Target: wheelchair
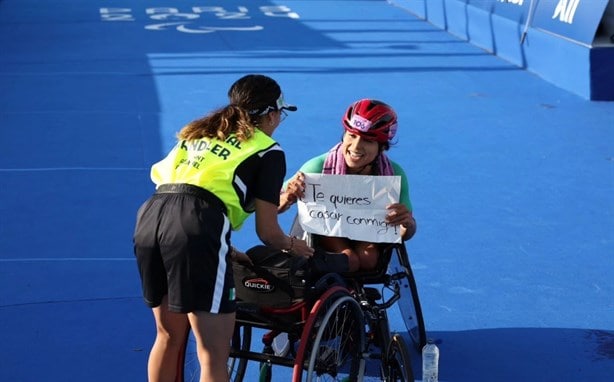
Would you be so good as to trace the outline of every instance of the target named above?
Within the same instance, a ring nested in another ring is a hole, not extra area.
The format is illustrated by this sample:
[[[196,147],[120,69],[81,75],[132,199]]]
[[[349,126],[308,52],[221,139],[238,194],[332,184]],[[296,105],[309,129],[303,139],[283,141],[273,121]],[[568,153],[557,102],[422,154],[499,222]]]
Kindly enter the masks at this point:
[[[306,285],[305,296],[284,307],[271,307],[239,300],[228,366],[230,381],[239,382],[245,380],[248,362],[256,362],[260,365],[259,382],[273,381],[273,366],[284,366],[292,369],[292,382],[313,381],[362,381],[365,377],[368,362],[376,362],[379,366],[378,379],[385,381],[415,381],[408,345],[403,336],[390,330],[387,310],[397,304],[413,346],[420,352],[427,341],[424,321],[416,285],[405,244],[382,244],[377,267],[372,271],[363,271],[344,274],[329,274],[321,278],[313,285]],[[198,381],[200,371],[193,337],[189,334],[186,338],[186,349],[178,364],[178,381]],[[262,347],[252,348],[252,336],[254,329],[262,329]]]

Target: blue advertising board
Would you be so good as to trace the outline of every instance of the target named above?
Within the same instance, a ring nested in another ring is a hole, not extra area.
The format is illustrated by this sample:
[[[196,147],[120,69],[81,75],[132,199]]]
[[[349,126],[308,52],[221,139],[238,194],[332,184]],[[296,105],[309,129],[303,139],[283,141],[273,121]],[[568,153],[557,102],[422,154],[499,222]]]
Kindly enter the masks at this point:
[[[545,79],[591,100],[614,100],[614,76],[610,69],[614,60],[614,47],[611,43],[614,29],[614,0],[388,0],[447,31],[528,70],[535,72]]]
[[[484,9],[490,13],[494,13],[520,23],[524,23],[527,19],[530,9],[531,0],[458,0],[464,2],[469,6],[472,6]]]
[[[592,44],[597,29],[609,0],[543,0],[538,2],[534,15],[532,26],[538,28],[575,40],[588,45]]]
[[[609,0],[447,0],[448,2],[453,1],[464,3],[468,6],[482,9],[486,11],[512,20],[523,25],[529,20],[532,27],[539,28],[550,32],[588,45],[592,44],[597,29]]]

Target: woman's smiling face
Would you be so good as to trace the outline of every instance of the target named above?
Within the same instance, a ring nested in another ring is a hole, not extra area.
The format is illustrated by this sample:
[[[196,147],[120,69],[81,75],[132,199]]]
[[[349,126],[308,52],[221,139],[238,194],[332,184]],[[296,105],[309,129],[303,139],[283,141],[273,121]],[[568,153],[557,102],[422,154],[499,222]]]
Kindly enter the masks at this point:
[[[346,131],[343,136],[341,147],[346,164],[348,168],[348,173],[352,173],[361,172],[365,167],[373,162],[379,153],[379,142],[368,140],[358,135]]]

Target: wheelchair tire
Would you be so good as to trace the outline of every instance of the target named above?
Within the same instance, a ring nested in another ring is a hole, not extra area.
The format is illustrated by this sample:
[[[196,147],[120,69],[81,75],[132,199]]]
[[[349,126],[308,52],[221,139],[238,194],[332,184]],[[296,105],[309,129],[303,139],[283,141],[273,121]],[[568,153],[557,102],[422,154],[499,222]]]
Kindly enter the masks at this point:
[[[293,378],[293,382],[332,381],[339,381],[343,380],[358,381],[363,380],[366,362],[363,356],[365,345],[365,329],[363,313],[359,304],[349,293],[345,288],[340,290],[332,293],[327,292],[315,305],[301,335],[301,341],[295,362]]]
[[[394,333],[391,338],[382,363],[382,368],[383,380],[387,382],[413,382],[414,378],[411,360],[406,342],[400,334]]]
[[[184,350],[181,356],[181,361],[179,365],[178,375],[176,381],[179,382],[188,382],[199,381],[200,375],[200,366],[197,355],[197,351],[196,340],[191,330],[187,330]]]
[[[400,245],[396,247],[397,254],[396,259],[392,255],[389,267],[389,271],[393,273],[404,272],[407,276],[400,281],[401,292],[401,298],[397,303],[407,330],[416,349],[419,351],[423,348],[427,341],[425,325],[416,283],[409,259],[407,251],[404,245]]]
[[[233,337],[231,343],[231,349],[227,364],[229,379],[230,382],[241,382],[244,378],[248,360],[245,358],[239,357],[235,355],[237,350],[244,351],[248,351],[250,350],[252,334],[252,327],[237,324],[235,327]]]

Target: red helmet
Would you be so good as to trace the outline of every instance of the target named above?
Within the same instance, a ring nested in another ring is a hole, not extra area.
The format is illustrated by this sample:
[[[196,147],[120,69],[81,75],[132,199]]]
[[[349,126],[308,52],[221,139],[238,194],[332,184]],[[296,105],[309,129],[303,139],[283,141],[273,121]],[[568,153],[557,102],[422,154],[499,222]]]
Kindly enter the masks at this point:
[[[353,103],[347,110],[342,119],[342,123],[346,131],[360,136],[366,139],[383,143],[387,143],[394,138],[397,128],[397,116],[394,110],[388,105],[380,101],[372,99],[363,99]]]

